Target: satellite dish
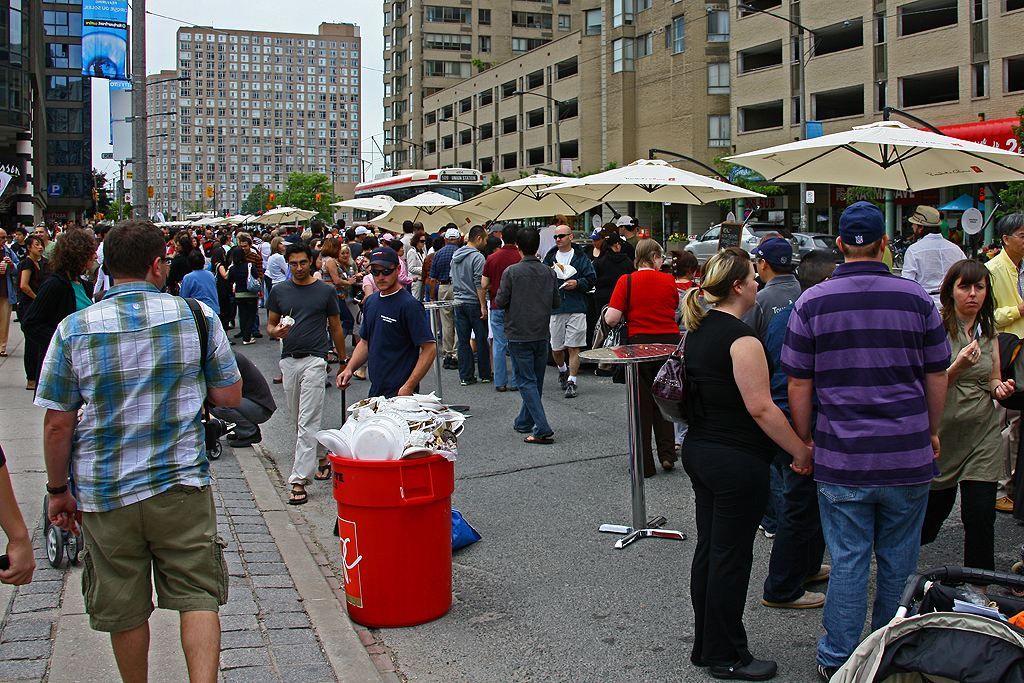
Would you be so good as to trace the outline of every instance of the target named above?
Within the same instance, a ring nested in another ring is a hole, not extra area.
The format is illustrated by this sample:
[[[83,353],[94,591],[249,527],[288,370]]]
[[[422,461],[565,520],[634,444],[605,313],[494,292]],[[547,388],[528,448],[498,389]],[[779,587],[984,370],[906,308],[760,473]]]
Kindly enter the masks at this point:
[[[600,230],[602,227],[602,218],[600,214],[596,213],[592,215],[592,225],[595,230]]]
[[[971,235],[977,234],[982,229],[984,220],[981,211],[976,208],[969,208],[961,215],[961,225],[964,232]]]

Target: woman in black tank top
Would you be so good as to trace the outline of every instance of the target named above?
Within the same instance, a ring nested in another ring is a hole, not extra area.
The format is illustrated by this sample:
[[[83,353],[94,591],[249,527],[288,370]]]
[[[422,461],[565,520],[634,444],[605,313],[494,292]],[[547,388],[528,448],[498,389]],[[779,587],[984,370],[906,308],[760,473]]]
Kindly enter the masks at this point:
[[[742,618],[752,562],[753,541],[769,495],[769,467],[778,446],[794,455],[794,471],[810,474],[811,449],[799,439],[780,409],[771,400],[769,381],[773,365],[759,337],[739,319],[755,302],[757,287],[748,252],[732,247],[716,254],[705,265],[700,288],[689,289],[684,298],[684,320],[688,335],[685,354],[688,395],[689,429],[682,447],[683,464],[695,491],[697,539],[691,570],[691,596],[695,617],[695,640],[690,660],[697,666],[710,666],[712,675],[722,679],[767,680],[776,675],[776,662],[756,659],[749,652]],[[714,307],[706,313],[698,298],[702,295]]]

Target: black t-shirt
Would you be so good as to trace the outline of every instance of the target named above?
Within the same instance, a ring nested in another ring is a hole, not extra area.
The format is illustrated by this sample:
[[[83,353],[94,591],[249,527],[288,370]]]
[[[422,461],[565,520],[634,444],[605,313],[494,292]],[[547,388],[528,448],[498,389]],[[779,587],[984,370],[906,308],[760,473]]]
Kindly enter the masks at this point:
[[[276,411],[277,407],[272,395],[270,387],[263,375],[251,360],[239,352],[235,352],[235,358],[242,378],[242,396],[271,412]]]
[[[778,448],[747,411],[735,379],[730,349],[734,341],[746,336],[758,337],[748,325],[728,313],[710,310],[697,330],[687,335],[685,353],[690,418],[687,439],[733,447],[771,462]],[[768,351],[764,349],[769,378],[774,371],[774,365]]]
[[[25,258],[19,262],[15,285],[18,289],[18,300],[19,310],[26,311],[33,300],[20,289],[20,285],[22,278],[22,274],[25,270],[30,272],[29,281],[29,287],[34,293],[38,293],[42,282],[40,265],[37,265],[31,258]]]
[[[326,359],[331,344],[327,328],[327,317],[340,315],[339,300],[333,286],[316,279],[309,285],[296,285],[293,280],[286,280],[274,286],[268,299],[267,309],[283,317],[289,315],[295,319],[295,323],[283,341],[283,354],[308,353]]]
[[[394,397],[409,378],[418,361],[421,344],[435,340],[431,330],[428,316],[422,304],[403,288],[383,298],[378,291],[366,298],[362,325],[359,332],[360,337],[367,341],[369,354],[369,373],[371,380],[370,396]]]

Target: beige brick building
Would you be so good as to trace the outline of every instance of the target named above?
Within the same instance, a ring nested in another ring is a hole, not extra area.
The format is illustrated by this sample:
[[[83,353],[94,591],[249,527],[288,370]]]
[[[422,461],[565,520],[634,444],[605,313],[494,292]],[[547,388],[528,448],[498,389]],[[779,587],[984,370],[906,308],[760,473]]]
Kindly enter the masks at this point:
[[[824,0],[753,0],[749,5],[788,18],[816,32],[819,38],[803,35],[808,121],[820,121],[826,134],[882,119],[882,108],[891,105],[939,127],[988,121],[988,126],[961,126],[955,134],[980,142],[1015,147],[1007,122],[1024,103],[1024,48],[1019,40],[1024,31],[1024,3],[1019,0],[858,0],[841,4]],[[782,19],[732,7],[731,59],[732,143],[739,153],[800,139],[799,104],[798,29]],[[811,224],[824,227],[837,216],[836,192],[826,185],[815,186],[815,201],[809,211]],[[945,202],[963,193],[977,193],[972,186],[945,189],[927,199]],[[789,196],[790,224],[799,222],[798,197]],[[911,206],[923,197],[906,197],[904,206]],[[920,125],[894,114],[893,118],[914,126]]]

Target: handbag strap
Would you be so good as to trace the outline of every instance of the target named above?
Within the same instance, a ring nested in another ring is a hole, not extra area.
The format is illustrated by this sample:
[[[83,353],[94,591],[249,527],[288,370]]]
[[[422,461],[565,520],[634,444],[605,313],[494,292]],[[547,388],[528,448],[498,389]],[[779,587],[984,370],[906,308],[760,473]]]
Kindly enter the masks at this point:
[[[631,277],[632,273],[627,274],[627,289],[626,306],[626,310],[624,311],[624,315],[628,313],[630,304],[631,286]]]

